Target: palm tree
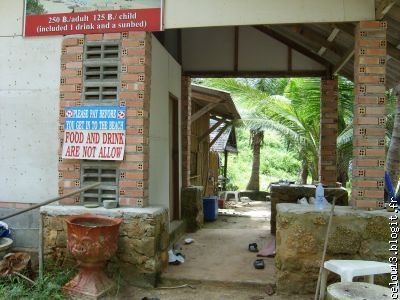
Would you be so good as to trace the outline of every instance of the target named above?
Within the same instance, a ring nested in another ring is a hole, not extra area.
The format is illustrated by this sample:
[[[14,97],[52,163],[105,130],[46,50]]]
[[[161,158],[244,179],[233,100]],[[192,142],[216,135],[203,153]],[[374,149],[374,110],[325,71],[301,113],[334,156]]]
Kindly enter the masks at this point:
[[[287,79],[208,79],[199,83],[201,83],[211,87],[213,87],[225,90],[231,93],[233,97],[241,103],[241,112],[243,124],[250,130],[250,143],[252,150],[253,157],[252,160],[252,169],[250,178],[246,188],[248,190],[259,191],[260,189],[259,175],[260,171],[260,150],[263,144],[265,127],[267,128],[263,122],[257,122],[264,118],[263,111],[268,108],[269,104],[273,103],[271,95],[282,94],[288,81]],[[262,103],[261,107],[258,105]]]
[[[254,133],[266,129],[272,129],[280,133],[291,147],[296,147],[301,161],[300,180],[302,184],[306,183],[309,174],[314,181],[318,180],[318,170],[320,123],[320,78],[297,78],[295,79],[211,79],[206,81],[205,85],[221,88],[230,92],[233,96],[245,109],[241,111],[243,123]],[[339,159],[338,167],[340,180],[344,183],[348,180],[348,168],[352,157],[351,144],[348,134],[351,130],[352,111],[353,83],[340,77],[339,84],[340,95],[338,109],[339,113],[338,130],[342,135],[338,141],[339,145],[338,154]],[[254,156],[252,178],[259,178],[256,174],[259,170],[258,155],[259,144],[252,142]]]
[[[299,101],[292,101],[282,96],[277,96],[284,94],[288,89],[288,85],[291,85],[290,90],[292,94],[301,95],[304,86],[296,90],[296,86],[295,82],[288,79],[208,79],[202,83],[204,84],[229,91],[236,101],[238,100],[242,108],[241,113],[243,122],[251,133],[251,144],[253,152],[253,157],[252,172],[247,189],[258,190],[259,188],[260,149],[263,139],[263,131],[266,129],[272,129],[282,134],[290,145],[299,149],[299,155],[303,162],[303,174],[312,174],[313,179],[317,180],[318,172],[319,124],[319,91],[317,96],[313,97],[308,94],[307,101],[303,101],[305,96],[295,98]],[[318,87],[319,83],[315,81]]]
[[[259,175],[260,171],[260,150],[262,146],[264,138],[264,131],[261,129],[250,129],[250,141],[252,149],[253,156],[251,176],[247,185],[246,190],[248,190],[259,191],[260,189]]]
[[[394,97],[394,90],[388,97],[389,109],[389,113],[387,117],[387,131],[390,137],[389,148],[387,152],[386,163],[386,170],[389,174],[391,178],[393,187],[396,188],[397,183],[400,179],[400,99],[399,101],[400,96]]]

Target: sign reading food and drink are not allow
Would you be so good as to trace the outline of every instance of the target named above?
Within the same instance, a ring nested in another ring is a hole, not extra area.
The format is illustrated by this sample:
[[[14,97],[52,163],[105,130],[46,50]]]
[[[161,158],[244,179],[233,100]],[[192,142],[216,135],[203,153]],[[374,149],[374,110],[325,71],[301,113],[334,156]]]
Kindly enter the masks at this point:
[[[118,160],[123,160],[125,145],[126,113],[126,107],[110,106],[93,106],[87,107],[82,106],[78,107],[65,107],[64,132],[64,137],[62,153],[62,158],[67,159]]]

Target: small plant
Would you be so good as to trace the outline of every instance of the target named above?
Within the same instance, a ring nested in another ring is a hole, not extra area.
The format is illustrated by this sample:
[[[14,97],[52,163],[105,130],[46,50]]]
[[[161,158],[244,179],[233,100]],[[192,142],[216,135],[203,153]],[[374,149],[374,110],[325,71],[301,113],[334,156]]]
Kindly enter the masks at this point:
[[[55,267],[51,267],[43,274],[42,278],[37,278],[34,285],[22,278],[15,276],[0,278],[0,299],[11,299],[9,300],[18,299],[40,300],[55,299],[67,299],[68,297],[61,290],[64,284],[69,281],[76,272],[76,269],[62,269]]]

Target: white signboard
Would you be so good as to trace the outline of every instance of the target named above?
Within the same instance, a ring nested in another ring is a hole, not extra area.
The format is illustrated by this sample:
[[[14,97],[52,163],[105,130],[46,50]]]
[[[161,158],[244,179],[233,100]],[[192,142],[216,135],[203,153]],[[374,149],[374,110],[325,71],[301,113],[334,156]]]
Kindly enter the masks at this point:
[[[106,106],[87,107],[82,106],[78,107],[65,107],[64,140],[62,154],[62,158],[67,159],[81,159],[104,160],[123,160],[125,145],[126,111],[126,107]]]

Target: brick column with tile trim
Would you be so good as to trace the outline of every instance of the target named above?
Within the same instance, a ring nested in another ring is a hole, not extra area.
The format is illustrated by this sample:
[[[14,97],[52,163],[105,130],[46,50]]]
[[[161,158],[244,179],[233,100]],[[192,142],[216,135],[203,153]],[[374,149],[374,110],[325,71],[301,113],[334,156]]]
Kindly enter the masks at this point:
[[[59,132],[59,149],[58,153],[59,157],[58,172],[59,181],[58,186],[58,192],[59,196],[72,192],[80,187],[80,161],[73,159],[61,159],[64,134],[64,121],[65,113],[64,108],[68,106],[80,106],[82,93],[83,55],[85,38],[84,35],[75,35],[73,36],[68,36],[62,40],[61,59],[61,74],[60,83]],[[80,194],[61,200],[59,204],[76,204],[80,202]]]
[[[181,124],[182,150],[182,188],[190,186],[190,167],[191,145],[191,78],[188,76],[182,76],[181,85],[182,92],[181,95],[181,101],[182,105],[181,110]]]
[[[151,34],[143,32],[130,32],[121,34],[122,39],[121,80],[120,105],[126,106],[127,110],[126,147],[124,161],[120,164],[119,201],[120,206],[143,207],[148,206],[149,192],[148,184],[149,180],[149,119],[150,97],[151,63]]]
[[[353,144],[352,205],[361,208],[375,208],[383,206],[384,192],[385,139],[385,95],[386,33],[387,26],[386,22],[376,21],[361,21],[357,26],[355,30],[355,53],[354,74],[355,90],[353,128]]]
[[[321,182],[325,185],[332,186],[336,186],[337,176],[337,158],[336,145],[338,125],[338,81],[336,77],[335,79],[321,79],[321,103],[320,114],[321,118],[320,133],[320,144],[319,167],[319,177]]]
[[[60,106],[60,122],[59,131],[60,135],[59,166],[59,195],[70,192],[80,186],[80,160],[61,159],[61,153],[63,141],[64,106],[79,106],[81,97],[83,68],[82,57],[85,41],[121,40],[121,64],[119,76],[120,80],[119,97],[119,105],[127,108],[125,159],[119,165],[119,206],[143,207],[148,205],[149,151],[148,137],[149,133],[149,119],[151,64],[151,34],[143,32],[126,32],[122,33],[115,33],[95,34],[76,37],[66,37],[63,41],[61,69]],[[79,194],[75,197],[62,200],[60,204],[74,204],[80,202]]]

